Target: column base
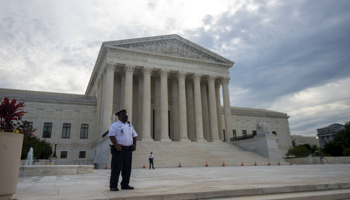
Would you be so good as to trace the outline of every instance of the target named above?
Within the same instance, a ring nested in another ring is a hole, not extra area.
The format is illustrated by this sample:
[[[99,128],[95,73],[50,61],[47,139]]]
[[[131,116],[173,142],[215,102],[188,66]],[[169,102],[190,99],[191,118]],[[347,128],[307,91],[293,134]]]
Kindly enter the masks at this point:
[[[138,141],[141,141],[150,142],[155,141],[151,138],[143,138]]]
[[[224,141],[222,141],[218,138],[216,139],[209,140],[211,141],[209,142],[220,143]]]
[[[162,138],[158,141],[165,142],[171,142],[173,141],[168,138]]]
[[[182,138],[184,139],[180,139],[180,142],[190,142],[192,141],[187,138]]]
[[[193,142],[203,143],[207,142],[207,141],[203,139],[199,139]]]

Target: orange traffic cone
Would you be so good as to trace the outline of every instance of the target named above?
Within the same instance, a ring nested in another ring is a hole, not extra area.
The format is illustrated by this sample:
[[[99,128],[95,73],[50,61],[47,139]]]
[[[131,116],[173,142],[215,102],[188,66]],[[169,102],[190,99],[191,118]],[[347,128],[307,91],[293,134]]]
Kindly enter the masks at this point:
[[[177,167],[181,167],[181,163],[179,161],[179,166]]]
[[[105,169],[107,169],[107,164],[106,162]]]
[[[257,165],[256,161],[254,165],[257,166]]]
[[[270,165],[270,162],[268,162],[268,165]]]
[[[242,165],[240,166],[244,166],[244,165],[242,160]]]
[[[290,165],[293,165],[291,161]]]
[[[144,163],[143,168],[145,168],[145,164]]]
[[[225,164],[223,160],[223,165],[221,166],[225,166]]]
[[[206,162],[206,166],[204,167],[208,167],[208,162]]]
[[[280,162],[277,164],[280,165]]]

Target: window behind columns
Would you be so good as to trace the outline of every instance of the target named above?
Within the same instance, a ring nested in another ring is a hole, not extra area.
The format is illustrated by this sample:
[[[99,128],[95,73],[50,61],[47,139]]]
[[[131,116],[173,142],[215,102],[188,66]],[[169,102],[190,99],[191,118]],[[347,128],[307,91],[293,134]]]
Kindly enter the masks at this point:
[[[69,123],[64,123],[63,125],[62,134],[62,138],[70,138],[71,124]]]
[[[255,130],[252,131],[253,136],[257,135],[257,131]]]
[[[245,139],[247,137],[247,133],[246,130],[242,130],[242,135]]]
[[[52,127],[52,123],[46,122],[44,124],[43,132],[43,136],[41,137],[46,138],[51,138]]]
[[[223,129],[223,136],[225,142],[226,140],[225,133],[225,129]]]
[[[236,138],[236,130],[234,129],[232,130],[233,134],[233,138]]]
[[[90,125],[86,124],[81,124],[80,139],[87,139],[88,137],[88,126]]]

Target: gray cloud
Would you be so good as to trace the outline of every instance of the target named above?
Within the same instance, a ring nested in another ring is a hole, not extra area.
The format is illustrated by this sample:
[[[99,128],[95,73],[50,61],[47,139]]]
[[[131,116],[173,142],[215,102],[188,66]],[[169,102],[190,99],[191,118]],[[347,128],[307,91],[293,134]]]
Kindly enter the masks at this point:
[[[37,1],[4,1],[0,2],[0,67],[0,87],[58,92],[83,93],[87,85],[102,42],[109,41],[176,33],[237,63],[230,70],[230,81],[231,106],[252,107],[270,109],[291,114],[290,123],[292,133],[309,134],[318,126],[322,127],[334,122],[342,123],[349,120],[349,93],[344,89],[347,82],[342,80],[350,77],[349,63],[350,59],[350,8],[350,1],[321,1],[317,0],[277,1],[238,1],[228,6],[225,11],[200,13],[195,7],[187,8],[187,1],[177,3],[173,1],[161,2],[152,0],[137,4],[118,1],[113,3],[86,1],[62,1],[58,3]],[[309,98],[305,101],[298,99],[298,96],[307,96],[307,92],[318,95],[319,102]],[[335,88],[342,91],[334,94],[331,86],[324,86],[332,82],[341,84]],[[326,93],[332,93],[333,98],[329,98],[327,94],[322,94],[322,90]],[[184,14],[185,10],[190,10],[189,14]],[[187,26],[190,20],[192,26]],[[323,117],[318,117],[326,112]]]

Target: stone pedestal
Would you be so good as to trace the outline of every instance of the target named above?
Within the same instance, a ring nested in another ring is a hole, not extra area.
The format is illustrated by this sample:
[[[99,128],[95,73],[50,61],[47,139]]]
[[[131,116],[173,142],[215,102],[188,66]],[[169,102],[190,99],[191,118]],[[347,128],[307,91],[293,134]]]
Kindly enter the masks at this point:
[[[259,134],[254,137],[255,138],[239,141],[232,142],[236,145],[246,150],[255,152],[263,156],[271,159],[272,160],[278,160],[282,159],[282,156],[280,151],[278,147],[277,138],[278,137],[270,133],[266,133],[262,134]]]

